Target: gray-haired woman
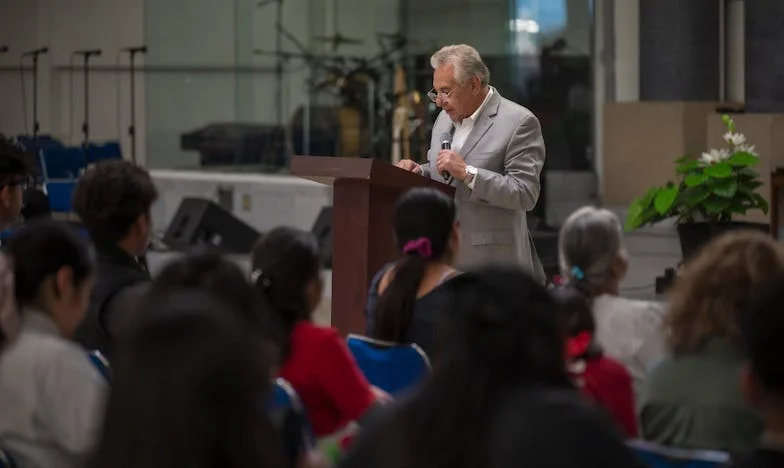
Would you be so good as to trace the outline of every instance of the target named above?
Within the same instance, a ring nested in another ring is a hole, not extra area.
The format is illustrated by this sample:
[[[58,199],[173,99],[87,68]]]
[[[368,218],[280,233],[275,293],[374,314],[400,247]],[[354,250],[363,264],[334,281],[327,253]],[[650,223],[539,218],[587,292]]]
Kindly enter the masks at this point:
[[[636,388],[649,371],[666,354],[661,325],[664,307],[660,303],[620,298],[620,284],[628,271],[628,258],[623,244],[622,229],[618,218],[609,210],[585,206],[571,214],[561,228],[559,242],[559,259],[561,271],[568,284],[582,293],[590,300],[596,324],[596,338],[609,356],[623,363],[631,375]]]

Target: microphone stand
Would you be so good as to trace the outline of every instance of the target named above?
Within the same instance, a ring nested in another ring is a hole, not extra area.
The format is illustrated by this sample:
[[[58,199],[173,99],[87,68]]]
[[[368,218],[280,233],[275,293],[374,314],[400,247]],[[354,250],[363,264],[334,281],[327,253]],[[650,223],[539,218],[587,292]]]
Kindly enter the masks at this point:
[[[286,60],[283,56],[282,44],[283,40],[283,32],[280,26],[282,23],[282,12],[283,0],[263,0],[256,5],[260,8],[273,3],[276,5],[276,24],[275,49],[277,56],[275,68],[276,89],[275,98],[275,106],[278,126],[283,128],[284,124],[283,109],[283,97],[284,61]]]
[[[40,130],[40,124],[38,120],[38,60],[40,55],[48,53],[48,48],[43,47],[23,54],[22,57],[28,56],[32,56],[33,68],[33,140],[35,141]]]
[[[136,151],[136,128],[135,124],[136,120],[135,97],[135,54],[144,54],[148,51],[146,46],[142,46],[140,47],[133,47],[124,49],[123,52],[129,53],[130,83],[130,123],[128,129],[128,133],[131,143],[131,158],[133,163],[137,164]]]
[[[84,92],[84,119],[82,127],[83,135],[84,136],[83,145],[86,149],[89,141],[89,60],[91,56],[100,56],[102,52],[99,50],[92,50],[90,51],[78,51],[74,52],[74,55],[79,55],[83,56]]]

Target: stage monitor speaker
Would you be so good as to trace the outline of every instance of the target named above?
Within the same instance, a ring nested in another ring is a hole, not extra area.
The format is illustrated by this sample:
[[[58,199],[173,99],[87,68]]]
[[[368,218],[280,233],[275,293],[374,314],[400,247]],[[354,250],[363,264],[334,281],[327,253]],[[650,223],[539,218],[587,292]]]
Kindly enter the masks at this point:
[[[318,241],[324,267],[328,269],[332,269],[332,206],[322,208],[312,228],[312,232]]]
[[[203,246],[213,248],[220,253],[245,254],[251,252],[260,235],[260,233],[215,203],[207,199],[186,197],[182,201],[163,238],[163,242],[172,249],[179,250],[187,250],[194,247]]]

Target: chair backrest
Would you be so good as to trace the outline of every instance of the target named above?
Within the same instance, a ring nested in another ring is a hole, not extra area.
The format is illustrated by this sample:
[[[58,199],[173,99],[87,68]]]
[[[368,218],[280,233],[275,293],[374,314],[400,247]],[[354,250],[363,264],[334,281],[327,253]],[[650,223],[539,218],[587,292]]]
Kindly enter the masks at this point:
[[[86,161],[87,165],[92,164],[102,161],[111,160],[122,160],[122,151],[119,143],[113,141],[111,142],[107,142],[103,144],[91,144],[85,148]]]
[[[282,378],[276,378],[273,384],[272,401],[267,403],[267,410],[274,425],[281,433],[289,456],[295,459],[303,453],[312,450],[315,446],[315,438],[305,409],[297,393],[288,381]]]
[[[104,355],[98,350],[93,350],[88,353],[88,359],[104,378],[108,381],[110,381],[111,373],[110,364]]]
[[[42,171],[44,180],[73,180],[78,178],[86,167],[86,161],[85,154],[82,148],[78,147],[66,147],[62,148],[49,148],[41,149],[39,154],[41,162]]]
[[[77,184],[76,180],[52,180],[45,182],[43,188],[47,195],[51,212],[65,213],[69,213],[73,211],[72,202],[73,194]]]
[[[0,449],[0,468],[18,468],[18,466],[15,462],[11,456],[6,450]]]
[[[382,341],[359,335],[352,335],[347,337],[347,345],[362,372],[371,384],[389,393],[393,396],[410,389],[423,380],[430,370],[430,362],[425,352],[415,344],[401,344]]]
[[[671,447],[667,447],[652,443],[634,440],[626,443],[638,457],[642,461],[650,468],[715,468],[725,466],[730,462],[730,455],[725,452],[706,450],[701,450],[683,449]]]

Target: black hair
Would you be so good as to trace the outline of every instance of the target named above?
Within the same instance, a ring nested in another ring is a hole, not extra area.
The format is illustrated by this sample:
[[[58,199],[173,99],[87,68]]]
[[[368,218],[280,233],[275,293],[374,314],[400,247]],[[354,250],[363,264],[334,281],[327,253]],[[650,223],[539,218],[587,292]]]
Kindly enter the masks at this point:
[[[374,311],[375,321],[374,337],[383,340],[395,342],[402,342],[408,330],[417,294],[425,272],[425,267],[429,262],[443,260],[448,253],[449,241],[456,218],[456,208],[453,200],[438,190],[430,188],[414,188],[402,195],[397,203],[394,218],[394,231],[398,249],[402,253],[402,257],[395,265],[392,279],[380,296]],[[406,244],[423,239],[429,244],[430,255],[423,255],[416,250],[407,253],[403,252]]]
[[[282,340],[280,346],[284,357],[288,355],[290,348],[290,336],[296,323],[303,320],[310,320],[310,311],[306,288],[311,281],[318,280],[322,267],[320,251],[317,240],[313,234],[299,229],[288,227],[278,227],[261,237],[251,254],[252,260],[253,280],[258,293],[259,303],[267,316],[274,318],[281,331]]]
[[[22,181],[21,179],[26,178],[29,174],[29,168],[25,160],[30,158],[30,154],[11,142],[7,140],[0,135],[0,186],[6,185],[10,182]]]
[[[16,299],[20,306],[32,305],[38,300],[42,284],[62,268],[70,268],[73,273],[74,286],[79,286],[94,273],[93,255],[87,242],[76,233],[74,228],[61,221],[49,220],[36,220],[23,225],[11,235],[5,247],[6,251],[14,261],[15,289]]]
[[[149,215],[152,205],[158,197],[157,190],[148,172],[144,169],[128,161],[120,160],[112,160],[99,162],[88,168],[81,177],[73,195],[73,207],[90,234],[94,242],[100,245],[113,245],[123,239],[140,216]]]
[[[768,287],[746,308],[745,313],[741,314],[741,326],[742,336],[753,371],[764,386],[772,392],[784,398],[784,369],[781,364],[780,357],[784,351],[784,341],[781,336],[784,331],[784,316],[781,312],[781,305],[784,301],[784,277],[780,277],[771,281]]]
[[[551,294],[528,273],[517,267],[507,266],[488,266],[467,272],[444,284],[450,313],[439,324],[438,351],[435,356],[432,375],[410,401],[402,405],[391,419],[384,434],[373,448],[379,467],[405,466],[411,468],[441,466],[483,467],[489,458],[491,430],[505,401],[517,391],[540,387],[574,390],[565,368],[563,338],[555,309],[557,305]]]
[[[263,410],[263,404],[269,397],[269,363],[264,357],[256,335],[248,331],[238,312],[230,312],[231,306],[196,290],[181,290],[162,295],[120,341],[117,356],[113,363],[113,383],[101,438],[89,467],[139,468],[156,467],[229,468],[281,467],[280,440]]]
[[[566,285],[551,289],[551,292],[558,303],[559,317],[562,321],[562,326],[565,333],[569,336],[574,336],[582,332],[587,332],[594,333],[596,328],[595,321],[591,307],[591,302],[580,290],[573,286]]]

